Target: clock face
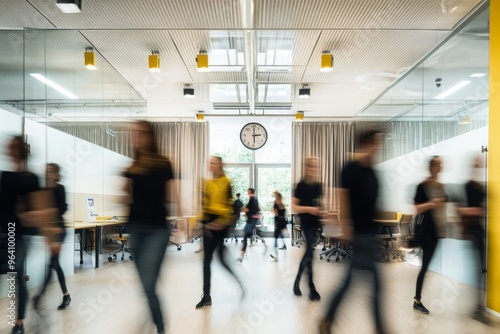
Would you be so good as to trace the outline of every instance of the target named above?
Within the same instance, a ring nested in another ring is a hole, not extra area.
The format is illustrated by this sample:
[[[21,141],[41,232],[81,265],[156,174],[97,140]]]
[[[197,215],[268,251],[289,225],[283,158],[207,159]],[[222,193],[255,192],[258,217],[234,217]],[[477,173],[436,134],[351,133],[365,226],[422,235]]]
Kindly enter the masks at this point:
[[[248,148],[254,150],[258,149],[264,146],[267,140],[267,132],[265,128],[261,124],[257,123],[247,123],[242,129],[240,133],[240,139],[243,145]]]

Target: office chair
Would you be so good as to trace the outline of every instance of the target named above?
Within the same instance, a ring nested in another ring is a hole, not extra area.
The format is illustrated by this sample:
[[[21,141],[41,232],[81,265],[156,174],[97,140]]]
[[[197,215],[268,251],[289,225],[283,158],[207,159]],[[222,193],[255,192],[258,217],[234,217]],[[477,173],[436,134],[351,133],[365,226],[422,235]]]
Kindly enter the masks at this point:
[[[133,261],[133,255],[132,251],[128,248],[127,249],[128,236],[124,236],[123,232],[124,228],[124,226],[117,226],[118,231],[119,235],[110,239],[120,242],[121,245],[119,249],[114,251],[110,253],[108,257],[108,261],[110,262],[114,259],[115,261],[117,258],[117,254],[121,252],[122,253],[121,260],[123,261],[125,257],[125,252],[129,253],[129,259]]]
[[[381,230],[381,234],[376,236],[383,241],[383,248],[381,252],[384,258],[388,261],[390,261],[391,254],[393,259],[404,261],[404,257],[400,251],[390,245],[398,241],[401,236],[401,222],[403,216],[399,220],[397,219],[388,219],[387,222],[380,223],[379,226]],[[396,218],[398,214],[394,213],[394,218]],[[407,219],[405,216],[405,221]],[[391,220],[394,222],[389,222]]]
[[[169,243],[174,245],[176,246],[178,251],[180,251],[182,248],[183,247],[179,244],[172,241],[171,238],[176,233],[179,231],[177,224],[177,222],[176,220],[172,222],[170,222],[171,227],[170,238]]]
[[[267,247],[267,246],[263,237],[262,236],[262,229],[261,231],[262,223],[262,219],[263,215],[259,213],[259,217],[255,226],[253,230],[252,235],[249,240],[250,242],[250,246],[254,245],[253,244],[253,243],[257,243],[260,240],[264,245],[266,249]]]
[[[229,239],[232,243],[233,239],[237,244],[239,242],[235,233],[235,229],[237,224],[239,220],[239,216],[233,216],[232,219],[231,226],[228,233],[227,238],[226,236],[225,240],[227,243]]]
[[[331,246],[333,242],[334,247],[326,251],[326,246],[323,252],[318,256],[322,261],[323,257],[327,257],[327,262],[330,262],[330,257],[336,254],[336,262],[338,262],[341,256],[349,259],[353,256],[348,252],[346,245],[346,249],[342,249],[341,246],[342,244],[346,244],[345,236],[342,227],[338,212],[324,216],[321,220],[324,226],[322,234],[322,237],[329,240],[330,246]]]

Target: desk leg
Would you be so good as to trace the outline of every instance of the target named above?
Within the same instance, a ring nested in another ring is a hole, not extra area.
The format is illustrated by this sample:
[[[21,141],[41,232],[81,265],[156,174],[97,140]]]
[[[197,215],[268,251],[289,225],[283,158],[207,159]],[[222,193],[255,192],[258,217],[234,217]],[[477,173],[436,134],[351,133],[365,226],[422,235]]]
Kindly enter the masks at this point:
[[[96,247],[95,254],[95,268],[99,268],[99,258],[101,251],[101,242],[102,226],[96,226],[96,238],[95,243]]]
[[[81,229],[80,232],[80,264],[83,264],[83,241],[84,237],[83,232],[84,234],[84,229]]]

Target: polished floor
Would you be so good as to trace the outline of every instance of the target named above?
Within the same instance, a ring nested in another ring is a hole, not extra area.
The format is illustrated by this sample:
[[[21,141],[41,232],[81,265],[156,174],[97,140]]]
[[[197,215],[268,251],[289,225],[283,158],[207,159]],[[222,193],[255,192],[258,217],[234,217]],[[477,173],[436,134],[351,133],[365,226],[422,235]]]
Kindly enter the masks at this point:
[[[231,264],[247,286],[247,293],[243,301],[240,288],[216,260],[213,265],[212,284],[212,306],[196,311],[195,306],[200,299],[202,291],[202,254],[195,253],[200,243],[184,244],[179,252],[174,245],[168,248],[158,287],[168,326],[168,333],[246,334],[253,333],[275,333],[300,334],[317,333],[317,325],[332,294],[341,281],[348,260],[342,259],[338,262],[320,261],[317,256],[320,250],[315,250],[315,274],[316,286],[322,297],[321,302],[310,302],[307,297],[308,291],[306,279],[301,282],[303,297],[295,297],[292,292],[293,280],[304,248],[296,247],[278,251],[279,261],[274,262],[260,242],[247,250],[247,255],[242,263],[235,261],[239,253],[240,243],[227,243]],[[118,334],[157,333],[151,323],[146,305],[133,264],[128,260],[109,263],[103,255],[100,269],[92,269],[89,261],[66,281],[73,300],[68,309],[61,311],[55,309],[62,299],[57,281],[52,283],[46,294],[41,315],[37,315],[30,304],[25,324],[26,334],[39,333],[69,333],[73,334],[94,333]],[[400,261],[380,264],[384,285],[384,292],[382,296],[383,316],[391,333],[409,334],[414,333],[500,333],[500,319],[490,314],[490,325],[472,320],[468,315],[472,311],[475,289],[430,271],[426,277],[422,300],[430,311],[430,315],[418,314],[412,310],[412,300],[418,267]],[[342,305],[331,333],[374,333],[373,320],[369,309],[370,281],[361,271],[354,275],[355,280]],[[9,333],[9,327],[4,319],[0,324],[0,333]],[[6,310],[7,297],[0,300],[0,309]],[[31,296],[37,291],[30,291]]]

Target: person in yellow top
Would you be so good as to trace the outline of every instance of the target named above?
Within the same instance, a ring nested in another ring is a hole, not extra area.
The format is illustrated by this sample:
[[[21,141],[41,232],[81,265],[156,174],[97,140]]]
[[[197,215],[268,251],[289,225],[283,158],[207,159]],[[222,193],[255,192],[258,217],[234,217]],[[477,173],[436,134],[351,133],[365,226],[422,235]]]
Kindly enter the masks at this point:
[[[203,192],[203,200],[202,211],[200,215],[203,225],[203,242],[204,252],[203,273],[204,277],[203,282],[203,295],[201,300],[196,306],[197,309],[212,305],[210,292],[211,270],[210,266],[215,250],[218,249],[219,258],[222,264],[237,281],[241,285],[240,281],[225,261],[224,256],[225,251],[224,240],[231,225],[232,195],[231,183],[228,177],[224,173],[222,159],[213,155],[210,159],[210,170],[214,178],[205,181]]]

